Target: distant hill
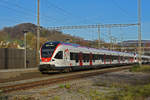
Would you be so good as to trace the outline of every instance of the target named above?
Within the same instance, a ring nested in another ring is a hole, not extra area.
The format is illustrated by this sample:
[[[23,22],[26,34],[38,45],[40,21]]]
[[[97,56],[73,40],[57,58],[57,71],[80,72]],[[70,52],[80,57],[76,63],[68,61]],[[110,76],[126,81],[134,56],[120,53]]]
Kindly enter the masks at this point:
[[[1,30],[0,33],[2,33],[6,35],[6,34],[8,35],[13,39],[20,39],[22,38],[24,33],[23,31],[25,30],[34,34],[35,36],[37,32],[37,26],[35,24],[29,23],[21,23],[23,24],[19,24],[15,26],[11,27],[6,27]],[[42,27],[41,26],[41,31],[40,35],[41,37],[45,37],[51,40],[56,40],[56,41],[60,40],[61,41],[67,38],[78,39],[82,39],[82,38],[70,36],[70,35],[63,34],[63,33],[58,31],[52,30],[48,30]],[[58,38],[55,38],[56,37]]]
[[[0,41],[3,40],[10,40],[8,41],[15,40],[23,40],[24,34],[23,30],[24,31],[25,30],[31,33],[36,36],[37,30],[37,26],[35,24],[29,23],[24,23],[11,27],[6,27],[1,30],[0,31]],[[79,37],[72,36],[68,34],[63,34],[62,32],[54,30],[47,30],[46,28],[42,27],[41,26],[40,37],[43,38],[44,38],[49,41],[63,41],[63,42],[67,40],[65,39],[70,39],[72,43],[76,43],[82,45],[92,47],[96,47],[97,45],[96,41],[92,41],[84,40],[83,38]]]

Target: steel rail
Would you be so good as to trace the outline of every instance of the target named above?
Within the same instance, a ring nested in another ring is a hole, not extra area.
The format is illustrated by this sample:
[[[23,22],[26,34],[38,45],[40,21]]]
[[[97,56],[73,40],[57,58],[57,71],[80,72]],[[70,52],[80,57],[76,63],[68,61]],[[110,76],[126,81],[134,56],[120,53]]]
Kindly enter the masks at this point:
[[[31,82],[25,83],[23,83],[15,85],[0,87],[0,89],[2,93],[6,93],[15,91],[22,90],[30,89],[34,87],[42,86],[47,85],[59,83],[66,81],[78,79],[87,77],[92,76],[98,75],[106,73],[119,71],[131,68],[131,66],[125,66],[123,67],[118,67],[100,70],[95,70],[89,71],[91,72],[77,74],[65,76],[61,77],[48,79],[44,80]]]

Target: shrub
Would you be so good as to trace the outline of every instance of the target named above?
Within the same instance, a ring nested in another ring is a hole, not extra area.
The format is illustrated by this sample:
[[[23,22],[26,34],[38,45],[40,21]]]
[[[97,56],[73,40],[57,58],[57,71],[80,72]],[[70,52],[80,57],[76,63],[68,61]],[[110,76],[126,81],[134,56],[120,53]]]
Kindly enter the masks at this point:
[[[63,84],[59,85],[59,88],[64,88],[65,86],[66,85]]]
[[[140,65],[136,65],[134,66],[129,70],[132,72],[150,72],[150,66],[148,65],[138,66]]]
[[[129,70],[132,72],[136,72],[140,69],[140,65],[135,65]]]
[[[70,89],[71,87],[71,85],[70,84],[66,84],[65,87],[66,89]]]

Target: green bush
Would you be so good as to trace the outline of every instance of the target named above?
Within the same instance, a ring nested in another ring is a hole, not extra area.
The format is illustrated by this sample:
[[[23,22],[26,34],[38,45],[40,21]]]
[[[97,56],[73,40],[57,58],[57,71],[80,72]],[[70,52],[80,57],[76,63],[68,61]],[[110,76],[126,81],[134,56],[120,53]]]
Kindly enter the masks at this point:
[[[60,100],[60,96],[53,96],[55,97],[48,99],[51,100]]]
[[[66,85],[63,84],[59,85],[59,88],[64,88],[65,86]]]
[[[62,84],[58,86],[60,87],[58,88],[63,88],[70,89],[71,87],[71,85],[69,84],[64,84],[66,85]]]
[[[140,65],[135,65],[129,70],[132,72],[136,72],[140,69]]]
[[[70,89],[71,87],[71,85],[70,84],[66,84],[65,87],[66,89]]]
[[[129,70],[132,72],[150,72],[150,66],[149,65],[145,65],[139,66],[140,65],[136,65],[134,66]]]

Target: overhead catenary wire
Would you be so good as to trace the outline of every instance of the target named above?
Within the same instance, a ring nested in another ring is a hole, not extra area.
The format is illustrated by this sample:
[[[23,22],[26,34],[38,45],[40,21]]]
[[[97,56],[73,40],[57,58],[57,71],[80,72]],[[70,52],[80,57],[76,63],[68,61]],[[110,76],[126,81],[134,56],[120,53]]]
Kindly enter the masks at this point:
[[[69,24],[71,19],[72,18],[68,18],[69,16],[75,18],[75,16],[71,13],[67,11],[63,8],[59,6],[57,6],[57,5],[53,3],[48,0],[46,1],[49,3],[46,3],[48,9],[56,8],[54,9],[58,10],[54,12],[58,14],[62,17],[60,17],[64,22],[65,20],[65,23]],[[65,18],[63,19],[61,18],[65,17],[67,18],[67,21]],[[59,18],[58,20],[60,20]],[[58,11],[59,11],[59,12],[58,13]],[[76,16],[76,18],[77,18],[77,17]]]
[[[33,16],[36,17],[36,15],[35,15],[36,13],[35,12],[31,12],[31,10],[30,11],[26,11],[26,9],[18,5],[17,4],[11,3],[10,2],[8,3],[8,2],[4,1],[3,2],[0,2],[0,3],[2,6],[5,6],[7,8],[14,11],[18,13],[24,13],[27,16],[27,15],[29,16],[28,14],[31,14]],[[13,5],[13,7],[10,6],[10,5]],[[19,8],[19,9],[15,9],[15,8]],[[35,14],[34,14],[35,13]]]
[[[12,13],[16,12],[14,13],[16,13],[14,17],[12,14],[11,18],[10,16],[8,16],[9,18],[6,19],[12,20],[14,20],[12,21],[16,23],[17,22],[15,21],[20,22],[18,21],[23,22],[26,21],[24,19],[32,20],[30,19],[34,17],[30,16],[27,16],[27,14],[23,16],[19,14],[22,14],[23,12],[23,11],[16,9],[7,5],[7,4],[0,2],[0,5],[11,11],[14,11]],[[25,12],[24,11],[24,13],[25,13]]]
[[[136,18],[134,17],[127,12],[129,11],[127,11],[122,7],[120,6],[116,0],[111,0],[114,5],[118,8],[120,8],[118,9],[122,12],[121,13],[130,18]]]
[[[42,12],[41,10],[41,21],[45,23],[49,23],[47,22],[51,23],[54,22],[54,23],[58,22],[56,23],[60,22],[61,24],[61,22],[66,20],[62,19],[64,20],[61,20],[55,17],[51,16],[50,17],[51,12],[50,14],[49,7],[47,7],[47,2],[46,4],[44,0],[41,4],[42,8],[41,6],[42,10],[41,8]],[[45,11],[45,9],[46,9],[46,10]],[[48,14],[49,14],[49,15],[48,15]]]
[[[24,15],[23,17],[27,19],[30,19],[32,16],[32,18],[36,18],[37,17],[36,13],[33,9],[29,9],[21,6],[15,3],[10,2],[6,1],[1,1],[3,2],[0,2],[1,5],[10,10],[15,11],[15,13],[21,14],[25,14]],[[43,17],[42,20],[44,19],[48,21],[54,21],[54,19],[56,23],[56,19],[53,18],[49,16],[41,16]],[[7,6],[9,5],[13,5],[13,7]],[[22,16],[17,16],[20,17],[20,20]],[[15,9],[18,8],[20,9]]]
[[[81,20],[81,16],[72,14],[71,12],[59,6],[58,6],[55,4],[51,2],[49,1],[51,0],[47,0],[49,5],[50,5],[49,8],[52,7],[53,7],[59,10],[62,14],[66,16],[70,16],[74,18],[79,20],[80,18]],[[87,21],[85,22],[90,22],[92,21],[85,18],[81,21],[85,21],[83,22]]]

